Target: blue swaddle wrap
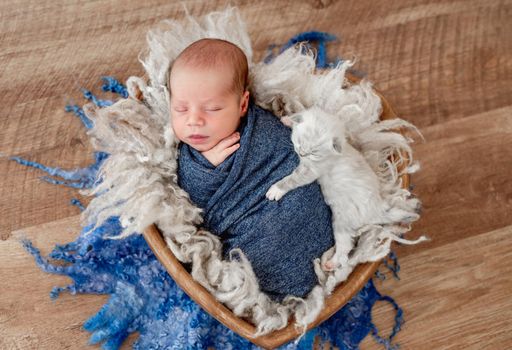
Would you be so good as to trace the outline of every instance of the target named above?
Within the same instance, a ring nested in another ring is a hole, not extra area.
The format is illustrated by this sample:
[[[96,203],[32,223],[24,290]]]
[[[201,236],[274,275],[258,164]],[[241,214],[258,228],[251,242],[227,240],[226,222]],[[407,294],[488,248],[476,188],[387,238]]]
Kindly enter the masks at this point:
[[[219,235],[223,243],[223,252],[225,260],[232,248],[240,248],[248,258],[259,281],[261,290],[279,302],[288,294],[305,297],[317,283],[312,260],[334,245],[330,209],[325,202],[317,182],[299,188],[288,193],[278,202],[269,200],[264,196],[271,185],[290,173],[297,167],[299,160],[291,141],[291,130],[285,126],[271,113],[251,103],[247,115],[243,118],[238,130],[241,136],[239,149],[215,168],[200,152],[185,144],[180,144],[178,162],[178,183],[189,194],[192,201],[203,210],[204,226],[213,233]]]

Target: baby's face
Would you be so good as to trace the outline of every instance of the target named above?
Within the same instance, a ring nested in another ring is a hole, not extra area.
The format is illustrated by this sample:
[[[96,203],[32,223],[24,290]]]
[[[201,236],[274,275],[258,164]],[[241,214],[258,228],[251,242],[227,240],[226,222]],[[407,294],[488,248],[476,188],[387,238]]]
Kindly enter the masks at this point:
[[[210,150],[223,139],[231,135],[238,127],[241,119],[247,110],[248,96],[247,91],[242,97],[231,91],[232,74],[227,67],[221,67],[214,69],[205,69],[182,66],[173,69],[170,79],[171,101],[171,124],[175,134],[179,140],[202,152]]]

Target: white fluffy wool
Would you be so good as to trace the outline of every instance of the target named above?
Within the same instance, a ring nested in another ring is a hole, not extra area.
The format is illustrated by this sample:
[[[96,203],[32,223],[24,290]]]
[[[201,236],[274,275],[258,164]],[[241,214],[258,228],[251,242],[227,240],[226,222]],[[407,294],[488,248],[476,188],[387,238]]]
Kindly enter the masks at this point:
[[[197,20],[188,15],[181,21],[165,21],[147,35],[148,49],[141,61],[149,78],[148,82],[138,77],[131,77],[126,81],[130,97],[109,107],[98,109],[91,105],[85,107],[86,115],[93,120],[94,126],[89,132],[94,148],[111,154],[100,170],[100,180],[88,195],[96,195],[82,215],[85,223],[99,225],[110,216],[119,214],[124,230],[121,237],[141,232],[149,225],[155,223],[162,232],[169,247],[180,261],[192,263],[192,276],[219,300],[227,305],[237,315],[246,318],[257,327],[256,337],[287,326],[291,316],[295,316],[296,326],[304,328],[316,318],[323,307],[325,298],[339,281],[345,279],[350,271],[338,272],[337,276],[327,276],[317,269],[319,283],[305,299],[289,296],[280,304],[274,302],[260,290],[250,264],[241,252],[233,252],[239,259],[221,260],[221,243],[218,237],[200,228],[202,222],[201,211],[190,202],[188,195],[177,184],[177,142],[169,123],[169,97],[167,77],[170,66],[179,53],[192,42],[202,38],[220,38],[233,42],[243,50],[248,58],[251,74],[250,89],[256,103],[280,116],[300,111],[315,104],[331,114],[344,120],[351,143],[362,153],[379,176],[383,193],[391,203],[396,198],[411,196],[408,190],[402,189],[396,168],[400,161],[412,165],[411,140],[390,130],[400,128],[416,129],[404,120],[378,121],[382,104],[368,82],[350,84],[345,78],[345,73],[352,63],[346,62],[323,74],[316,73],[313,53],[303,54],[299,48],[290,48],[268,64],[253,64],[250,40],[243,21],[235,7],[221,12],[215,12]],[[388,254],[392,240],[403,241],[398,237],[410,229],[397,224],[384,227],[367,227],[350,259],[353,266],[362,262],[379,260]],[[393,163],[388,160],[391,154],[406,154]],[[408,166],[403,172],[412,172],[416,166]]]

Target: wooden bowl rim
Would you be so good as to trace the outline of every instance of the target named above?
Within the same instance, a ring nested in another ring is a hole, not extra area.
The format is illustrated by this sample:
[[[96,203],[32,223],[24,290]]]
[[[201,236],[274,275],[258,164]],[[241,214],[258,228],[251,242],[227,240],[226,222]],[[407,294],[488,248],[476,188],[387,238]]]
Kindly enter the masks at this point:
[[[173,279],[184,291],[188,295],[208,313],[234,332],[255,344],[266,349],[273,349],[296,338],[301,334],[301,330],[296,327],[292,318],[285,328],[257,337],[252,337],[256,329],[254,325],[237,316],[197,282],[191,276],[167,245],[156,225],[152,224],[142,232],[146,240],[152,250]],[[314,322],[307,326],[308,331],[329,318],[340,309],[358,292],[362,289],[369,279],[373,276],[381,261],[377,261],[357,265],[346,281],[339,284],[330,296],[326,297],[324,307]],[[375,90],[382,103],[382,110],[380,118],[383,120],[396,118],[396,114],[381,93]],[[410,179],[408,174],[401,175],[403,188],[408,188]],[[351,82],[358,80],[351,77]]]

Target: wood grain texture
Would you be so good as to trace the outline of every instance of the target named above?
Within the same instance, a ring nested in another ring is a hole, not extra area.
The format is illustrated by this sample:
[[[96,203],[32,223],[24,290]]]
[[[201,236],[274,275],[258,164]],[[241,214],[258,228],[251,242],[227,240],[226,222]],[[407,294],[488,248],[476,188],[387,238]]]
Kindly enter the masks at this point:
[[[415,192],[423,201],[423,216],[414,226],[413,235],[417,235],[421,232],[431,236],[432,241],[420,246],[399,247],[397,251],[403,256],[458,240],[463,237],[484,233],[510,224],[512,208],[512,182],[510,178],[512,163],[512,107],[505,107],[465,118],[435,125],[422,129],[426,142],[417,144],[415,148],[415,157],[420,160],[424,170],[412,175],[412,183],[416,185]]]
[[[402,258],[401,281],[390,279],[376,285],[380,291],[391,295],[399,301],[404,310],[406,322],[402,331],[397,336],[397,341],[405,349],[509,349],[512,343],[512,334],[509,329],[512,318],[512,299],[510,295],[512,288],[512,225],[500,229],[464,239]],[[376,324],[389,317],[388,310],[377,308],[373,314]],[[370,349],[377,348],[367,338],[362,347]]]
[[[105,296],[98,296],[88,295],[77,297],[65,293],[54,302],[50,300],[49,293],[53,286],[58,285],[64,286],[70,282],[69,278],[62,276],[50,276],[44,273],[34,264],[33,260],[24,250],[20,242],[22,238],[28,238],[44,253],[49,253],[55,244],[71,241],[79,230],[78,219],[76,215],[64,219],[13,232],[12,237],[8,240],[0,242],[0,251],[5,252],[1,255],[0,312],[0,349],[71,349],[73,344],[87,344],[88,335],[81,328],[82,323],[87,319],[87,315],[98,310],[107,299]]]
[[[510,288],[510,240],[512,187],[509,175],[512,171],[511,133],[512,87],[512,0],[417,0],[347,1],[325,0],[295,1],[235,1],[247,22],[257,61],[263,57],[269,44],[281,44],[299,32],[314,29],[336,34],[341,40],[328,46],[330,56],[357,57],[356,71],[373,81],[399,115],[419,126],[427,141],[415,144],[415,156],[422,163],[422,170],[411,178],[416,193],[424,203],[423,218],[414,226],[410,238],[427,233],[433,241],[417,246],[396,248],[402,264],[401,282],[387,281],[378,288],[394,296],[405,309],[406,324],[398,337],[403,349],[503,349],[512,348],[510,302],[507,292]],[[83,87],[99,92],[101,75],[112,75],[121,80],[143,73],[137,55],[144,45],[145,32],[163,18],[181,18],[184,13],[182,3],[174,1],[65,1],[3,0],[0,6],[0,175],[0,349],[47,349],[86,348],[87,335],[78,325],[97,310],[106,299],[102,296],[65,296],[53,303],[47,298],[51,287],[65,280],[41,273],[16,241],[26,231],[37,245],[47,251],[55,244],[72,240],[78,231],[77,209],[68,204],[76,191],[40,182],[41,173],[8,160],[9,156],[20,156],[49,165],[70,168],[86,166],[92,162],[91,149],[78,119],[62,110],[69,101],[84,103],[79,89]],[[224,7],[225,1],[184,1],[190,13],[197,16]],[[388,306],[378,304],[373,313],[385,331],[392,324],[392,316]],[[379,348],[370,337],[362,344],[362,349]]]

